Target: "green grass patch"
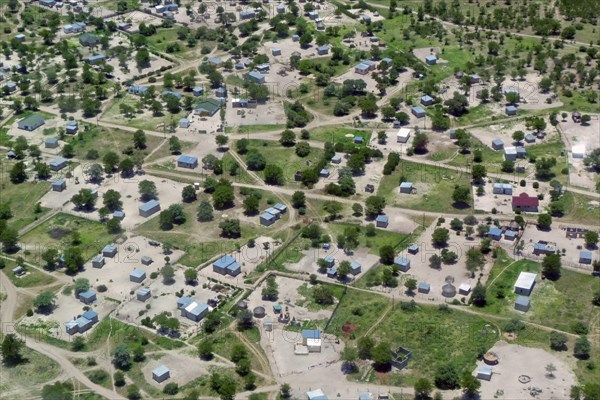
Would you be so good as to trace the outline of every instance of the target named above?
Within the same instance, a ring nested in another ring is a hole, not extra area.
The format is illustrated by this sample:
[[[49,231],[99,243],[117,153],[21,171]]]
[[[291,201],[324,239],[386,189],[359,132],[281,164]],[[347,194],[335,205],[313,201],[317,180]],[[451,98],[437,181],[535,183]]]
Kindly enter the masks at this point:
[[[4,393],[19,389],[30,388],[33,386],[42,384],[57,377],[61,371],[60,365],[48,357],[27,347],[23,347],[21,353],[23,357],[24,361],[17,365],[13,366],[8,366],[0,362],[0,375],[2,378],[0,382],[0,391]]]
[[[393,174],[383,176],[378,189],[377,194],[386,198],[388,205],[396,206],[425,211],[444,212],[470,212],[470,207],[465,209],[455,208],[449,196],[453,193],[455,185],[470,186],[470,174],[463,172],[450,170],[443,167],[416,163],[403,159]],[[417,187],[417,194],[399,194],[399,186],[401,181],[410,181]]]
[[[55,282],[57,280],[54,277],[41,271],[36,268],[28,266],[24,266],[25,270],[28,271],[26,275],[19,277],[16,276],[10,271],[17,266],[15,262],[11,260],[5,260],[6,264],[5,271],[7,276],[16,287],[22,287],[24,288],[29,287],[44,286],[49,285]]]
[[[328,310],[332,310],[336,305],[329,305],[317,303],[314,299],[313,293],[315,289],[318,285],[312,285],[305,283],[299,287],[297,291],[304,299],[299,299],[296,303],[297,306],[305,307],[310,311]],[[327,285],[331,289],[335,298],[339,300],[342,296],[344,291],[344,287],[337,285]],[[319,285],[325,285],[327,284],[320,283]]]
[[[8,174],[1,174],[2,183],[0,185],[0,204],[9,204],[13,215],[7,222],[13,228],[19,230],[32,223],[36,220],[40,218],[50,210],[41,206],[39,213],[35,213],[36,205],[40,200],[50,189],[50,183],[42,181],[37,182],[29,181],[18,184],[13,184],[8,178]],[[0,162],[0,168],[4,168],[4,162]],[[27,202],[22,200],[27,198]]]
[[[597,204],[595,198],[581,194],[572,192],[567,192],[562,196],[565,206],[565,215],[561,219],[561,221],[569,221],[579,223],[588,224],[594,221],[597,225],[600,220],[600,208]]]
[[[94,383],[102,386],[112,390],[112,380],[109,374],[106,370],[102,369],[95,369],[85,372],[85,375]]]
[[[285,124],[257,124],[253,125],[248,125],[230,126],[225,129],[230,133],[234,133],[242,135],[247,134],[251,134],[261,132],[265,132],[282,131],[286,129]]]
[[[340,143],[349,144],[353,143],[354,136],[362,136],[365,143],[369,143],[371,138],[372,132],[371,130],[360,130],[342,127],[335,127],[324,127],[311,130],[310,135],[310,140],[325,142]]]
[[[406,242],[407,238],[412,237],[412,235],[379,229],[375,229],[375,236],[370,237],[366,235],[366,228],[361,226],[347,223],[330,223],[328,226],[335,238],[337,235],[342,234],[347,227],[354,226],[359,227],[359,248],[368,248],[369,253],[378,255],[381,247],[386,245],[390,245],[395,248]]]
[[[48,248],[54,248],[63,249],[72,245],[73,232],[79,232],[80,244],[76,245],[81,248],[84,258],[88,259],[97,254],[105,245],[114,241],[115,236],[108,233],[105,226],[98,222],[92,221],[67,214],[59,213],[30,231],[21,238],[21,242],[25,244],[29,253],[24,252],[23,257],[34,262],[41,262],[39,257],[44,250]]]

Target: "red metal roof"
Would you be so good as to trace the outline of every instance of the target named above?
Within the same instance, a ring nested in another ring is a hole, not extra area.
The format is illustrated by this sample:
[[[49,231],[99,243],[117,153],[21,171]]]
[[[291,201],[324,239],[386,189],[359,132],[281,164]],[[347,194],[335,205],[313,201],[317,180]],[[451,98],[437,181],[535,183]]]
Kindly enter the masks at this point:
[[[535,207],[539,206],[539,202],[538,198],[534,196],[530,196],[526,193],[522,193],[518,196],[513,196],[512,199],[512,203],[513,207]]]

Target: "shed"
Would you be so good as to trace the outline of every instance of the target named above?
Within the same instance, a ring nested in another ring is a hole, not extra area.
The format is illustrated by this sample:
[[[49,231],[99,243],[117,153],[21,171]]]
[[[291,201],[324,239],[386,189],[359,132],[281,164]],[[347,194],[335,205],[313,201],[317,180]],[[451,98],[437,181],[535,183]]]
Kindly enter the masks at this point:
[[[466,283],[464,283],[459,286],[459,294],[466,296],[471,292],[471,288],[470,284]]]
[[[148,217],[152,215],[160,210],[160,204],[157,200],[153,199],[139,206],[139,215],[144,217]]]
[[[114,257],[118,251],[117,245],[115,244],[109,244],[105,246],[104,247],[101,252],[103,257]]]
[[[62,191],[66,189],[66,181],[64,178],[60,178],[52,182],[52,191],[62,192]]]
[[[326,273],[327,277],[331,278],[335,278],[337,274],[337,268],[333,267],[326,269]]]
[[[144,302],[145,301],[151,297],[151,289],[147,287],[144,287],[137,290],[136,295],[137,300]]]
[[[407,143],[410,137],[410,129],[406,128],[400,128],[397,134],[397,142],[400,143]]]
[[[513,105],[510,105],[505,108],[505,113],[510,116],[518,114],[517,113],[517,107]]]
[[[134,268],[130,274],[129,277],[132,282],[140,283],[146,278],[146,274],[143,270],[136,268]]]
[[[422,105],[427,106],[432,104],[434,100],[431,96],[427,95],[425,95],[421,97],[420,102]]]
[[[181,94],[175,91],[168,90],[164,90],[166,91],[161,92],[161,97],[170,96],[172,96],[178,99],[181,99]]]
[[[115,218],[119,220],[123,220],[125,216],[125,214],[124,212],[120,210],[117,210],[113,212],[113,218]]]
[[[331,162],[335,164],[340,164],[342,160],[341,156],[337,155],[335,155],[331,158]]]
[[[527,154],[527,150],[523,147],[518,147],[516,148],[517,158],[526,158]]]
[[[251,19],[255,17],[256,16],[256,12],[252,9],[246,9],[248,10],[244,10],[240,11],[240,19],[242,20]]]
[[[435,65],[437,62],[437,58],[435,55],[431,54],[427,56],[426,55],[425,60],[426,64],[431,65]]]
[[[283,214],[284,213],[287,211],[287,206],[281,203],[277,203],[271,207],[277,210],[281,213]]]
[[[141,262],[142,264],[147,266],[153,263],[153,259],[151,257],[147,256],[142,256],[141,258]]]
[[[83,291],[85,292],[80,292],[78,295],[79,300],[86,304],[90,304],[97,300],[96,292],[90,289],[91,290]]]
[[[329,52],[329,47],[325,45],[324,45],[317,47],[317,54],[320,55],[327,55]]]
[[[197,86],[192,89],[193,96],[198,97],[203,95],[204,93],[204,88],[202,87]]]
[[[282,312],[282,308],[281,304],[277,303],[278,304],[273,305],[273,312],[277,314]]]
[[[483,380],[490,381],[492,376],[492,370],[491,366],[483,365],[478,367],[476,372],[477,374],[477,378],[481,380]]]
[[[413,243],[409,245],[407,251],[408,249],[408,253],[413,254],[417,254],[419,251],[419,246],[417,244]]]
[[[536,139],[536,136],[532,134],[527,134],[524,138],[527,143],[535,143]]]
[[[430,284],[423,282],[422,282],[418,284],[418,292],[421,293],[428,294],[430,291]]]
[[[101,255],[96,255],[92,260],[92,267],[95,268],[102,268],[105,264],[105,258]]]
[[[405,272],[407,272],[410,268],[410,261],[407,257],[399,256],[394,259],[394,265],[398,267],[400,271]]]
[[[516,147],[506,147],[504,150],[504,156],[505,160],[513,160],[513,161],[517,159],[517,152]]]
[[[90,56],[86,59],[89,64],[96,64],[105,61],[106,57],[104,54],[95,54]]]
[[[180,310],[185,310],[185,308],[193,302],[193,299],[187,296],[182,296],[182,297],[178,299],[176,303],[177,305],[177,309]]]
[[[4,86],[8,92],[13,92],[17,90],[17,85],[15,82],[11,81],[8,81]]]
[[[141,95],[145,95],[148,90],[148,87],[144,86],[136,85],[131,85],[127,87],[127,90],[129,94]]]
[[[328,400],[328,398],[321,389],[318,389],[314,390],[307,392],[306,393],[308,400]]]
[[[190,123],[189,119],[185,118],[181,118],[179,121],[179,127],[181,128],[185,128],[185,129],[189,128],[190,124]]]
[[[78,129],[78,122],[74,120],[70,120],[72,121],[67,121],[65,128],[67,134],[69,134],[73,135],[77,133]]]
[[[360,273],[361,271],[361,264],[356,261],[351,261],[350,266],[350,273],[354,275],[356,275]]]
[[[310,330],[306,329],[302,331],[303,345],[308,347],[309,352],[321,352],[321,331],[317,329]]]
[[[473,75],[470,75],[471,83],[479,83],[480,81],[481,80],[479,76],[475,74],[471,74]]]
[[[286,9],[284,4],[279,4],[276,9],[278,14],[282,14],[286,12]]]
[[[495,150],[502,150],[504,147],[504,142],[500,139],[493,139],[492,142],[492,148]]]
[[[77,330],[79,333],[83,333],[88,330],[93,326],[93,322],[86,318],[82,316],[78,318],[75,321],[77,325]]]
[[[259,220],[261,225],[265,226],[269,226],[276,222],[278,218],[276,216],[265,211],[260,215]]]
[[[519,275],[514,287],[514,292],[521,295],[528,296],[530,295],[535,285],[536,281],[536,274],[528,272],[521,272]]]
[[[511,184],[505,183],[494,183],[493,186],[493,193],[495,194],[508,195],[512,195],[513,193],[513,188]]]
[[[321,176],[319,177],[323,177],[326,178],[330,176],[330,171],[327,169],[325,168],[321,170],[319,175]]]
[[[178,158],[177,162],[177,166],[181,168],[185,168],[192,169],[196,168],[198,165],[198,158],[194,156],[186,155],[182,155]]]
[[[232,257],[228,255],[224,255],[213,263],[213,271],[220,274],[225,275],[227,272],[227,267],[232,264],[236,262],[236,260]]]
[[[51,149],[59,147],[59,139],[54,137],[55,138],[49,138],[44,141],[44,144],[45,148],[51,148]]]
[[[152,377],[156,382],[160,383],[170,378],[170,370],[164,365],[160,365],[152,370]]]
[[[500,240],[502,235],[502,229],[495,227],[488,231],[487,236],[494,240]]]
[[[426,116],[426,113],[424,109],[419,106],[412,106],[411,108],[411,112],[414,116],[418,118],[422,118]]]
[[[79,332],[77,322],[74,320],[72,321],[67,322],[64,324],[67,334],[72,335]]]
[[[253,309],[253,316],[256,318],[264,318],[266,314],[266,312],[265,308],[261,306],[258,306]]]
[[[364,138],[361,136],[354,136],[353,141],[356,144],[363,144],[364,142]]]
[[[24,42],[26,37],[25,36],[24,34],[17,34],[15,37],[15,39],[19,42]]]
[[[520,295],[515,301],[514,306],[515,309],[519,311],[526,312],[530,309],[531,301],[530,303],[530,298],[525,296]]]
[[[579,256],[579,263],[586,264],[591,264],[593,256],[591,251],[580,251]]]
[[[583,145],[576,145],[572,147],[572,157],[575,158],[584,158],[585,156],[586,150],[586,146],[582,144]]]
[[[412,193],[413,189],[413,185],[412,182],[401,182],[400,187],[400,193]]]
[[[328,267],[333,267],[335,264],[335,258],[334,258],[331,256],[327,256],[323,258],[326,262]]]
[[[45,120],[41,115],[37,114],[33,114],[18,122],[18,128],[21,129],[29,131],[33,131],[39,127],[45,124]]]
[[[298,42],[300,40],[300,36],[296,34],[292,35],[292,38],[293,42]]]
[[[511,241],[515,239],[517,234],[517,232],[511,230],[507,230],[504,232],[504,236],[506,240],[510,240]]]
[[[254,83],[263,84],[265,83],[265,76],[259,72],[254,70],[248,73],[247,80],[254,82]]]
[[[62,157],[57,157],[49,162],[49,166],[51,170],[56,171],[58,171],[66,167],[68,163],[68,161]]]
[[[388,226],[389,222],[389,217],[385,215],[378,215],[376,218],[376,226],[379,227],[385,228]]]
[[[97,312],[96,312],[92,310],[87,310],[89,311],[84,312],[82,316],[82,317],[87,319],[93,323],[97,323],[99,319],[98,316]]]
[[[226,98],[227,96],[227,90],[225,87],[221,86],[222,87],[216,88],[214,93],[217,98]]]
[[[272,55],[275,56],[280,56],[281,54],[281,49],[279,48],[273,48],[272,51]]]

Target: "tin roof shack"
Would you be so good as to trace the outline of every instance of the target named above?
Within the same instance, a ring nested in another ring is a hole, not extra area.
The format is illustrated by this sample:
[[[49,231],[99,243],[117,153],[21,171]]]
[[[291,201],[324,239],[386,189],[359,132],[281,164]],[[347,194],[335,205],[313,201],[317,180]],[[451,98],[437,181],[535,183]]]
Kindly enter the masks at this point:
[[[400,128],[397,134],[397,142],[400,143],[407,143],[410,137],[410,129],[406,128]]]
[[[64,178],[60,178],[52,182],[52,191],[61,192],[66,189],[66,181]]]
[[[307,347],[309,352],[321,352],[322,341],[321,336],[321,330],[302,330],[302,344]]]
[[[59,139],[57,138],[49,138],[44,141],[44,147],[47,148],[53,149],[59,147]]]
[[[410,268],[410,261],[407,257],[399,256],[394,259],[394,265],[398,266],[399,270],[403,272],[407,272]]]
[[[382,228],[387,228],[389,223],[389,217],[385,215],[378,215],[376,218],[376,226]]]
[[[430,284],[423,282],[422,282],[418,284],[418,292],[421,293],[428,294],[430,291]]]
[[[590,251],[580,251],[579,256],[579,263],[586,264],[592,264],[592,257],[593,259],[592,252]]]
[[[361,271],[361,264],[356,261],[351,261],[350,268],[350,273],[353,275],[358,275]]]
[[[86,304],[90,304],[96,301],[97,297],[96,292],[90,289],[90,290],[85,291],[78,294],[78,296],[79,300]]]
[[[130,272],[129,278],[131,282],[140,283],[144,281],[146,277],[146,273],[142,270],[137,268],[134,268],[131,273]]]
[[[161,365],[152,370],[152,377],[156,382],[161,383],[166,380],[170,378],[170,371],[165,365]]]
[[[504,142],[500,139],[493,139],[492,142],[492,148],[495,150],[502,150],[504,147]]]
[[[401,182],[400,187],[400,193],[406,193],[411,194],[413,191],[414,187],[412,182]]]
[[[107,244],[102,250],[102,256],[107,257],[113,257],[117,254],[118,250],[118,249],[116,244]]]
[[[495,194],[508,195],[512,195],[513,193],[513,189],[511,184],[505,183],[494,183],[493,186],[493,193]]]
[[[68,162],[67,160],[62,157],[58,157],[49,162],[49,166],[51,170],[55,171],[59,171],[67,166]]]
[[[431,54],[427,56],[426,55],[425,60],[426,64],[431,65],[435,65],[437,62],[437,58],[435,55]]]
[[[505,111],[506,115],[510,116],[517,115],[517,111],[518,111],[517,107],[513,105],[508,105],[510,106],[506,106]]]
[[[519,275],[514,287],[514,293],[525,296],[530,296],[531,293],[535,285],[536,281],[536,274],[528,272],[521,272]]]
[[[236,261],[232,256],[225,255],[213,263],[213,271],[222,275],[227,275],[236,276],[241,272],[241,268],[240,264],[236,262]]]
[[[92,267],[95,268],[102,268],[105,264],[105,258],[101,255],[96,255],[92,260]]]
[[[425,111],[422,107],[418,106],[412,106],[411,108],[411,112],[414,116],[418,118],[422,118],[426,116],[426,112]]]
[[[178,159],[177,162],[177,166],[181,168],[195,169],[198,165],[198,158],[194,156],[185,155],[181,155]]]
[[[492,370],[491,366],[483,365],[478,367],[476,371],[477,379],[483,380],[490,381],[492,377]]]
[[[526,312],[530,309],[530,298],[525,296],[518,296],[514,304],[514,308],[519,311]]]
[[[144,302],[150,298],[151,296],[151,289],[147,287],[144,287],[137,290],[136,295],[137,300]]]
[[[307,399],[310,400],[328,400],[328,398],[321,389],[317,389],[307,392],[306,393]]]
[[[148,217],[152,215],[160,210],[160,203],[156,200],[151,200],[139,206],[139,215],[144,217]]]
[[[421,97],[420,102],[421,104],[425,106],[429,106],[429,105],[433,104],[434,99],[430,96],[429,95],[425,95]]]

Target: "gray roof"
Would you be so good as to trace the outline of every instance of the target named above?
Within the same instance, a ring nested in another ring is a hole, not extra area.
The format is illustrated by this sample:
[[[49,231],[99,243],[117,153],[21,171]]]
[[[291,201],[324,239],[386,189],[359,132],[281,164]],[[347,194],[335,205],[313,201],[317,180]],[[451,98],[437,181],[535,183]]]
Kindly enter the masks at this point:
[[[170,372],[168,368],[164,365],[160,365],[152,370],[153,375],[160,376],[162,376],[169,373]]]
[[[160,205],[160,203],[156,200],[151,200],[139,206],[139,210],[142,211],[148,211],[154,208],[155,207]]]
[[[141,278],[145,276],[145,271],[144,271],[140,269],[134,268],[130,274],[131,277],[137,278]]]

